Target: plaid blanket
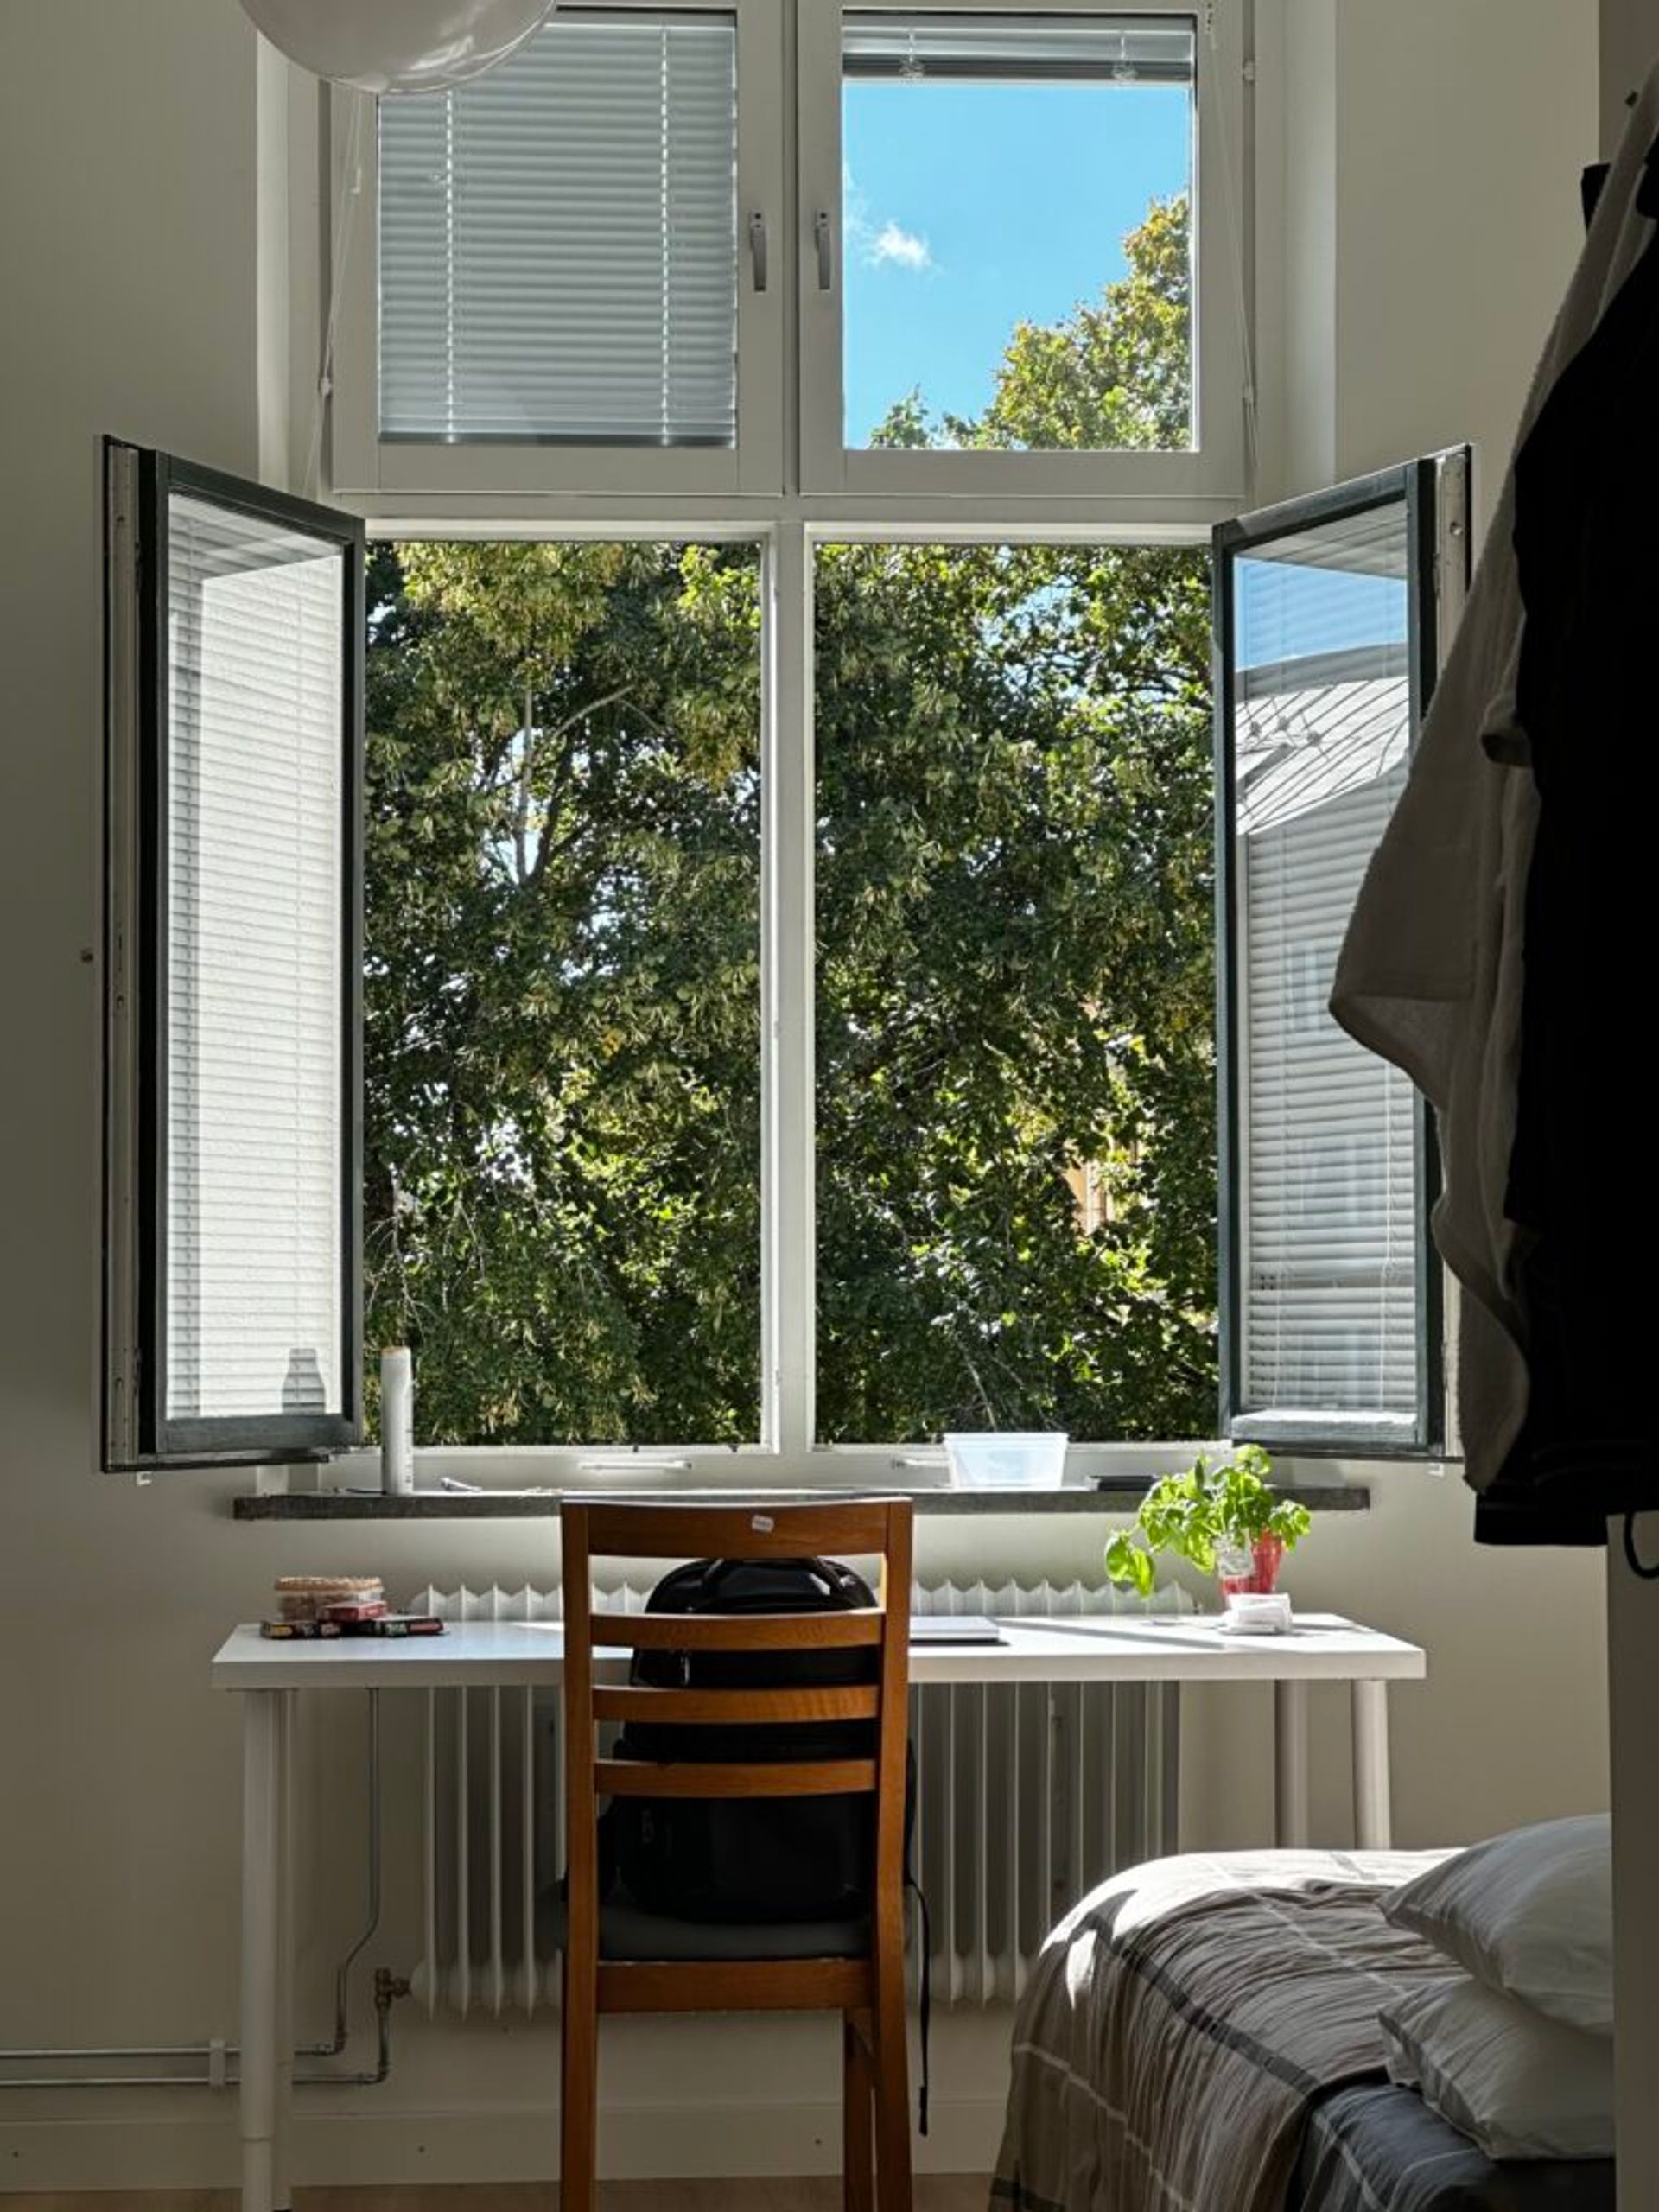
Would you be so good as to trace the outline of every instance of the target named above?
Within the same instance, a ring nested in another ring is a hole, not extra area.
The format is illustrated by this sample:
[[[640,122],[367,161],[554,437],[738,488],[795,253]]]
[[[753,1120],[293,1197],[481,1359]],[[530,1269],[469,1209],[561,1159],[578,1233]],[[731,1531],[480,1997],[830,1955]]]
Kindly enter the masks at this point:
[[[1337,2085],[1384,2074],[1377,2012],[1398,1986],[1453,1972],[1443,1957],[1383,1919],[1377,1898],[1445,1854],[1279,1853],[1180,1856],[1130,1870],[1092,1893],[1052,1934],[1015,2018],[1010,2106],[992,2192],[993,2206],[1026,2212],[1283,2212],[1312,2104]]]

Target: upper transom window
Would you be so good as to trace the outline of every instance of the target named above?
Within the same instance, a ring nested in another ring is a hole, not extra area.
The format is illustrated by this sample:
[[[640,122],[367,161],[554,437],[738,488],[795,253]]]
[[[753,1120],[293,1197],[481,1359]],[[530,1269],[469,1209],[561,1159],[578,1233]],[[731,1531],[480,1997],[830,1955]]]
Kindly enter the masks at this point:
[[[917,493],[1058,503],[1111,497],[1171,501],[1173,519],[1207,519],[1245,496],[1247,256],[1241,159],[1245,57],[1231,10],[1206,30],[1189,6],[1057,10],[1021,0],[845,7],[837,0],[684,0],[670,9],[594,0],[557,12],[499,68],[448,93],[379,103],[343,93],[333,101],[343,250],[334,272],[332,487],[340,493],[439,494],[479,503],[510,495],[900,500]],[[1127,321],[1157,340],[1110,355]]]
[[[843,424],[846,446],[1186,449],[1194,443],[1191,364],[1194,28],[1186,19],[906,15],[872,10],[849,13],[843,29]],[[1136,330],[1156,324],[1160,343],[1130,353],[1107,305],[1107,287],[1138,289]],[[1135,268],[1123,242],[1139,232],[1143,244]]]
[[[732,447],[736,417],[735,22],[730,16],[559,12],[505,64],[444,96],[385,101],[379,113],[379,424],[385,439]]]

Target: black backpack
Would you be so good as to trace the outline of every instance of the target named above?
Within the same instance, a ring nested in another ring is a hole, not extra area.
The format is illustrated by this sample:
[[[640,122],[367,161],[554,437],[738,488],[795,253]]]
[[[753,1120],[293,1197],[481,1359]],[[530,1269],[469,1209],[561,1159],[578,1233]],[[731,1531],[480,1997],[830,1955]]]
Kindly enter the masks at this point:
[[[843,1921],[868,1915],[874,1850],[874,1798],[857,1795],[778,1799],[626,1798],[615,1800],[601,1821],[601,1869],[633,1904],[652,1913],[702,1922]],[[793,1614],[872,1607],[875,1598],[861,1578],[838,1561],[702,1560],[677,1569],[658,1583],[646,1605],[652,1613]],[[632,1723],[617,1740],[616,1756],[676,1762],[816,1761],[874,1757],[874,1721],[731,1725]],[[691,1688],[811,1688],[872,1682],[880,1660],[874,1646],[781,1652],[636,1651],[630,1680],[645,1687]]]

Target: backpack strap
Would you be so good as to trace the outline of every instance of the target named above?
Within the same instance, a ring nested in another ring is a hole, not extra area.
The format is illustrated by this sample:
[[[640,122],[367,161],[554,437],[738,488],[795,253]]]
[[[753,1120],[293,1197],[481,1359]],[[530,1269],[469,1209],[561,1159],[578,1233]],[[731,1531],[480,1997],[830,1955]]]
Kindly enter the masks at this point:
[[[904,1879],[906,1887],[916,1898],[921,1926],[921,1948],[918,1975],[918,2028],[920,2075],[918,2095],[919,2133],[925,2138],[929,2133],[931,2000],[931,1920],[925,1895],[909,1865],[907,1847]]]
[[[920,2073],[918,2101],[918,2131],[925,2138],[929,2133],[931,1946],[930,1914],[925,1896],[914,1871],[913,1854],[919,1774],[914,1740],[907,1738],[906,1748],[906,1783],[902,1862],[902,1878],[905,1889],[915,1897],[920,1922],[921,1949],[918,1968],[918,2029]]]

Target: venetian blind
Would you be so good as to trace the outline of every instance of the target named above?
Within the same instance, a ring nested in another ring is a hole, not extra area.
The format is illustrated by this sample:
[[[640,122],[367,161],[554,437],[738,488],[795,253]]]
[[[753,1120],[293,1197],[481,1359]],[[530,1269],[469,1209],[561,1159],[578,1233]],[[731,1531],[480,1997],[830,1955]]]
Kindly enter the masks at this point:
[[[1317,1429],[1360,1440],[1410,1440],[1421,1418],[1421,1107],[1409,1079],[1348,1039],[1326,1010],[1338,956],[1362,880],[1405,780],[1411,736],[1411,690],[1406,658],[1403,517],[1389,510],[1330,549],[1330,569],[1306,545],[1285,561],[1241,562],[1245,664],[1235,682],[1236,891],[1240,935],[1242,1176],[1238,1196],[1242,1337],[1240,1433],[1270,1437]]]
[[[382,101],[379,126],[379,343],[381,434],[389,438],[732,447],[736,428],[735,25],[726,16],[634,13],[586,16],[561,10],[517,54],[476,81],[442,96]]]
[[[175,1420],[340,1411],[342,1192],[340,1185],[344,613],[341,552],[298,531],[176,492],[168,501],[165,1103],[167,1412]]]

